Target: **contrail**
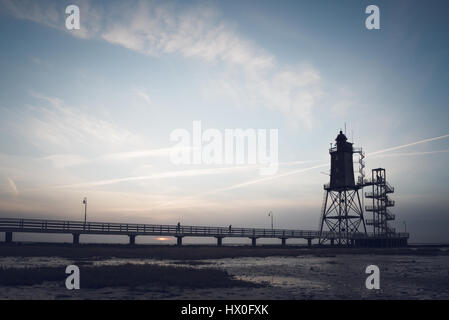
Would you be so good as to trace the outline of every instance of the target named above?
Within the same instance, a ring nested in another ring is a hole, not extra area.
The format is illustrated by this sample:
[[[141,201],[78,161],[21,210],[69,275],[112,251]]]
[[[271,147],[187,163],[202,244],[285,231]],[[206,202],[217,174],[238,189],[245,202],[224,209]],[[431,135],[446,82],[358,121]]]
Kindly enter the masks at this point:
[[[280,178],[316,169],[328,166],[328,162],[322,164],[288,172],[263,178],[252,180],[245,182],[214,190],[199,194],[189,197],[184,198],[183,200],[187,200],[203,196],[236,189],[241,188],[246,186],[263,182]],[[430,138],[399,146],[392,147],[370,153],[366,154],[371,156],[376,155],[387,152],[404,148],[419,144],[425,143],[442,139],[449,137],[449,134],[445,135],[439,136],[438,137]],[[398,156],[405,155],[418,155],[440,153],[449,152],[449,150],[439,150],[437,151],[407,153],[401,154],[403,153],[393,154]],[[160,205],[155,207],[161,207],[169,205],[179,201],[169,202]]]
[[[449,152],[449,149],[445,149],[443,150],[430,151],[418,152],[409,152],[399,153],[395,153],[380,155],[380,157],[386,157],[405,156],[415,156],[432,154],[445,153]],[[376,154],[375,157],[377,156]]]
[[[291,171],[281,174],[271,176],[263,178],[253,180],[237,184],[229,187],[225,187],[225,188],[215,190],[205,193],[206,194],[214,193],[224,191],[235,189],[250,185],[275,179],[288,176],[293,175],[304,172],[323,167],[328,166],[328,163],[326,163],[322,164],[297,170]]]
[[[328,166],[328,162],[324,164],[318,165],[298,170],[291,171],[286,173],[263,178],[237,184],[226,188],[218,189],[218,192],[230,190],[240,188],[245,186],[262,182],[279,178],[296,174],[323,167]],[[449,134],[445,135],[426,139],[411,143],[399,146],[389,148],[366,154],[370,156],[408,147],[415,145],[442,139],[449,137]],[[215,193],[215,190],[213,190],[205,194]],[[443,150],[442,151],[432,152],[428,153],[447,152]],[[418,154],[423,154],[422,152]]]
[[[52,187],[54,188],[72,188],[107,185],[116,183],[125,182],[147,180],[167,178],[182,177],[186,177],[206,175],[222,174],[234,171],[237,171],[249,169],[257,169],[261,166],[257,165],[248,165],[244,166],[223,167],[217,168],[196,169],[188,170],[179,170],[163,172],[150,175],[119,178],[104,180],[94,181],[83,183],[67,185],[62,185]],[[302,161],[282,162],[278,165],[295,165],[304,164],[312,162],[318,162],[315,160],[311,160],[307,161]]]
[[[373,152],[367,154],[367,156],[370,155],[374,155],[391,151],[400,149],[405,148],[419,144],[425,143],[442,139],[449,137],[449,134],[445,134],[447,135],[437,136],[439,137],[430,138],[407,144],[399,146],[389,148]]]
[[[105,180],[77,184],[58,186],[53,187],[55,188],[67,188],[78,187],[99,186],[118,183],[122,182],[146,180],[166,178],[208,175],[224,173],[231,171],[252,168],[257,168],[257,166],[253,165],[249,166],[227,167],[208,169],[180,170],[176,171],[166,172],[145,176],[128,177]],[[241,183],[216,190],[209,191],[202,195],[210,194],[218,192],[231,190],[254,184],[272,180],[304,172],[311,170],[328,166],[328,162],[322,164],[306,168],[291,171],[284,173],[253,180]],[[443,139],[449,137],[449,134],[426,139],[398,146],[388,148],[369,153],[366,155],[369,156],[376,155],[387,152],[409,147],[415,145]],[[315,161],[295,161],[291,162],[282,162],[278,165],[283,165],[302,164]],[[136,157],[140,155],[140,153],[136,153]],[[131,156],[135,156],[133,153]]]
[[[328,165],[328,163],[324,163],[326,164],[322,164],[310,167],[292,171],[285,173],[271,176],[263,178],[253,180],[237,184],[227,187],[213,190],[202,193],[184,198],[180,200],[174,201],[169,201],[153,207],[150,210],[157,208],[164,207],[184,201],[189,200],[208,195],[240,188],[250,185],[271,180],[304,172],[319,168],[324,167]]]
[[[119,178],[114,179],[94,181],[83,183],[76,184],[55,186],[54,188],[73,188],[95,186],[99,186],[113,184],[123,182],[137,181],[157,179],[165,178],[184,177],[206,175],[225,173],[228,171],[234,171],[246,169],[250,166],[241,166],[239,167],[230,167],[207,169],[179,170],[175,171],[170,171],[143,176],[139,176]]]

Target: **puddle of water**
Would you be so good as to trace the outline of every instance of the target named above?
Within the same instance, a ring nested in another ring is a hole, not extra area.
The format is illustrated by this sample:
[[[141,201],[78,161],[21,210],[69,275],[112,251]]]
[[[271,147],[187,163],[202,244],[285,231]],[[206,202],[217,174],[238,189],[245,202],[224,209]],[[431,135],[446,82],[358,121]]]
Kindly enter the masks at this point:
[[[54,257],[0,257],[0,268],[26,268],[47,267],[51,267],[66,266],[72,264],[73,261],[64,258]]]

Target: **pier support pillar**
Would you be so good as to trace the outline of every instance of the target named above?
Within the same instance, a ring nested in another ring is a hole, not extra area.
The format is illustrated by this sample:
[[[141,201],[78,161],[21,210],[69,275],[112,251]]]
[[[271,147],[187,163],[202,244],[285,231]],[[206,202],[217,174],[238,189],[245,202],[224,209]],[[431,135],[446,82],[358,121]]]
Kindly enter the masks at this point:
[[[79,243],[80,234],[78,233],[73,233],[73,243],[74,245],[78,245]]]
[[[310,239],[307,239],[308,245],[308,247],[311,247],[312,245],[312,239],[308,238]]]
[[[331,242],[331,246],[334,246],[334,239],[331,239],[330,242]]]
[[[182,238],[184,237],[180,236],[177,236],[177,246],[182,246]]]
[[[286,246],[286,238],[282,238],[282,246]]]
[[[222,246],[222,237],[217,237],[217,246]]]
[[[136,235],[129,235],[129,244],[131,245],[135,245],[135,241]]]
[[[256,242],[257,238],[254,237],[250,239],[252,239],[252,246],[255,247],[256,246]]]
[[[13,240],[13,233],[11,232],[6,232],[5,235],[5,242],[7,243],[11,243]]]

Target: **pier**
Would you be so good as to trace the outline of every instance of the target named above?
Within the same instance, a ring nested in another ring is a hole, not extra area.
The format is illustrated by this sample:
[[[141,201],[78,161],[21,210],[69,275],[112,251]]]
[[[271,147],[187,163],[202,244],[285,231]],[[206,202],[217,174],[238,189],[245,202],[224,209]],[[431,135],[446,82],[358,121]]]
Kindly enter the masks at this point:
[[[126,223],[94,222],[54,220],[10,218],[0,218],[0,232],[5,232],[5,242],[9,243],[13,242],[13,233],[20,233],[73,234],[73,244],[79,244],[81,235],[85,234],[96,235],[125,235],[129,237],[129,244],[134,245],[137,236],[165,236],[177,238],[177,245],[181,246],[184,237],[203,237],[216,238],[217,246],[221,246],[223,238],[250,238],[253,246],[257,246],[257,239],[266,238],[279,239],[281,245],[287,246],[287,239],[306,239],[308,246],[312,246],[314,240],[322,238],[329,239],[330,245],[334,245],[334,239],[348,238],[351,246],[407,246],[408,233],[395,233],[383,238],[376,237],[370,234],[360,233],[343,233],[324,231],[277,229],[249,228],[200,226],[180,225],[134,224]]]

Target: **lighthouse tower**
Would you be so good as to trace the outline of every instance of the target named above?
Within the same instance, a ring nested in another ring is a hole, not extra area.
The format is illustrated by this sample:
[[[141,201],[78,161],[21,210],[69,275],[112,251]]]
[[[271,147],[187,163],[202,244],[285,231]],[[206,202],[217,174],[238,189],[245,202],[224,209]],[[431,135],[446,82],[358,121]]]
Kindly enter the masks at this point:
[[[346,135],[341,131],[335,140],[336,141],[329,151],[331,159],[330,182],[323,186],[325,190],[321,215],[320,228],[320,245],[330,240],[333,244],[335,240],[338,245],[350,245],[354,233],[362,232],[366,234],[366,229],[359,190],[363,188],[363,180],[359,183],[355,184],[353,161],[353,155],[355,152],[360,153],[361,151],[353,148],[353,144],[347,141]]]

